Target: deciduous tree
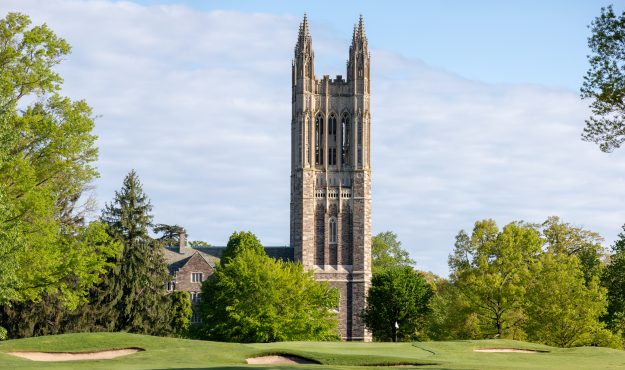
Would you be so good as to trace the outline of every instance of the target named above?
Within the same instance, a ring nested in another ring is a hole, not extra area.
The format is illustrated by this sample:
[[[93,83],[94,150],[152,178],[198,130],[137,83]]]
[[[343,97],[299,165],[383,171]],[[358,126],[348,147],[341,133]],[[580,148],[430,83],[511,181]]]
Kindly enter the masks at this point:
[[[232,252],[226,262],[217,267],[215,273],[203,283],[200,307],[202,318],[201,334],[205,339],[239,342],[264,342],[310,340],[338,340],[338,323],[335,312],[338,305],[338,293],[324,282],[316,282],[311,272],[305,272],[301,264],[276,260],[267,256],[254,235],[250,233],[234,233],[228,244]]]
[[[88,289],[104,270],[107,255],[116,253],[116,245],[104,242],[98,247],[92,244],[96,226],[90,229],[84,223],[84,213],[79,204],[88,185],[98,174],[93,165],[97,157],[91,108],[83,101],[72,101],[59,95],[62,79],[54,69],[70,51],[69,45],[45,25],[33,26],[27,16],[10,12],[0,23],[0,272],[0,305],[21,301],[36,301],[44,295],[56,295],[67,306],[74,307],[79,303]]]
[[[428,303],[432,295],[432,289],[422,275],[409,266],[394,266],[374,275],[367,296],[367,306],[363,314],[363,318],[366,325],[372,332],[375,339],[385,341],[397,341],[412,340],[417,338],[424,325],[424,319],[428,309]]]
[[[414,266],[416,262],[410,258],[408,251],[407,251],[401,247],[401,242],[397,239],[397,235],[391,231],[386,231],[378,234],[372,238],[372,273],[382,272],[388,269],[399,266]]]
[[[533,277],[529,285],[525,307],[527,321],[525,325],[526,331],[530,340],[561,347],[569,347],[585,345],[591,345],[612,346],[617,348],[622,346],[618,337],[611,335],[599,318],[606,310],[605,288],[600,287],[598,277],[594,276],[586,283],[577,255],[555,254],[551,252],[545,252],[539,259],[532,269]]]

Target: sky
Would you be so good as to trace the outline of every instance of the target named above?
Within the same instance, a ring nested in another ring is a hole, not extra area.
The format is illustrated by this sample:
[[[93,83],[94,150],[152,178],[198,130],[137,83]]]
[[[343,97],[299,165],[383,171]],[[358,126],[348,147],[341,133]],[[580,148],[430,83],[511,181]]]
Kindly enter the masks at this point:
[[[579,90],[586,68],[588,25],[608,1],[152,1],[5,0],[0,2],[0,12],[17,11],[30,15],[35,24],[45,23],[72,45],[72,52],[58,68],[65,81],[62,93],[74,99],[85,99],[94,109],[98,139],[100,176],[95,182],[95,195],[100,207],[111,200],[128,171],[135,168],[154,207],[155,223],[180,224],[188,230],[190,239],[223,246],[234,230],[251,230],[267,245],[287,245],[289,240],[290,113],[290,70],[298,27],[304,13],[308,14],[318,76],[344,74],[353,24],[363,15],[371,53],[373,233],[393,230],[422,270],[448,275],[447,259],[460,229],[470,231],[477,220],[492,218],[501,226],[516,220],[540,222],[555,214],[562,220],[600,233],[609,248],[625,222],[625,149],[605,155],[594,144],[581,141],[580,135],[589,112],[586,102],[579,99]]]

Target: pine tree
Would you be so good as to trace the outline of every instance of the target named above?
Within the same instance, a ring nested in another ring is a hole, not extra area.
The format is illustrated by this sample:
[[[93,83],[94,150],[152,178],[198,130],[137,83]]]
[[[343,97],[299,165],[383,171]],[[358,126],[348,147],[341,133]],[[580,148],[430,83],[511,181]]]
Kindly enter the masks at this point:
[[[116,265],[106,277],[104,282],[93,293],[91,319],[95,321],[95,330],[111,330],[160,335],[168,334],[171,330],[170,311],[171,300],[166,294],[164,284],[168,276],[167,268],[159,249],[159,243],[150,236],[148,231],[152,224],[152,206],[144,191],[136,173],[133,169],[125,178],[122,189],[116,193],[113,202],[105,206],[101,219],[106,224],[109,234],[124,245],[123,254],[116,261]]]

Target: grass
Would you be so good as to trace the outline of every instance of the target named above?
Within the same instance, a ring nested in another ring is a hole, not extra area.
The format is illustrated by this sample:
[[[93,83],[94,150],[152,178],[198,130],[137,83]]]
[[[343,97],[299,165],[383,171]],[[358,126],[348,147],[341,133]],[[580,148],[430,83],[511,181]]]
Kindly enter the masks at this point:
[[[32,369],[213,369],[221,368],[234,369],[347,369],[364,369],[360,366],[389,365],[412,364],[421,369],[563,369],[625,369],[625,352],[611,349],[586,347],[563,349],[523,342],[506,340],[400,343],[296,342],[257,344],[224,343],[155,337],[123,333],[83,333],[23,339],[0,342],[0,368],[21,370]],[[90,351],[125,348],[137,346],[146,350],[129,356],[108,360],[61,362],[35,362],[5,354],[12,351],[44,351],[49,352]],[[265,354],[293,354],[319,361],[322,365],[246,365],[246,358]],[[472,350],[478,348],[511,348],[543,350],[549,352],[532,354],[518,353],[477,353]]]

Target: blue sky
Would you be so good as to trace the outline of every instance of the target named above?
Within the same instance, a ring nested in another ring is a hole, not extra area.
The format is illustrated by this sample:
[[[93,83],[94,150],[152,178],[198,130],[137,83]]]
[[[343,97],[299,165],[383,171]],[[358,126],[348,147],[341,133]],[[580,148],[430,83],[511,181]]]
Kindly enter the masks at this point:
[[[361,14],[365,17],[370,45],[397,51],[407,57],[421,59],[427,63],[471,79],[492,83],[530,83],[567,88],[577,90],[581,81],[581,73],[586,67],[588,24],[599,13],[599,9],[614,2],[581,0],[559,1],[530,0],[524,1],[466,1],[461,0],[399,1],[304,1],[300,0],[288,1],[168,1],[138,1],[145,5],[168,4],[180,4],[205,11],[226,10],[301,16],[304,12],[308,13],[312,22],[321,26],[330,25],[337,31],[337,35],[350,35],[354,20]],[[615,9],[622,11],[623,7],[617,4]],[[319,55],[323,60],[328,56]]]
[[[565,221],[600,233],[609,247],[625,222],[625,149],[608,155],[580,139],[589,104],[580,100],[578,90],[586,69],[588,25],[607,1],[415,1],[405,2],[357,1],[151,1],[7,0],[0,3],[0,12],[19,11],[30,15],[35,23],[45,22],[72,45],[72,52],[58,69],[65,79],[63,93],[75,99],[86,99],[97,115],[100,178],[95,182],[94,196],[100,206],[111,199],[130,169],[136,169],[153,204],[156,222],[183,225],[189,232],[189,238],[223,246],[234,230],[252,230],[265,245],[286,245],[289,239],[290,69],[298,27],[304,12],[308,12],[318,75],[344,74],[352,28],[361,13],[364,17],[372,60],[372,125],[373,233],[394,230],[419,267],[446,276],[448,257],[459,229],[471,230],[475,221],[492,217],[501,226],[516,220],[540,222],[555,214]]]

